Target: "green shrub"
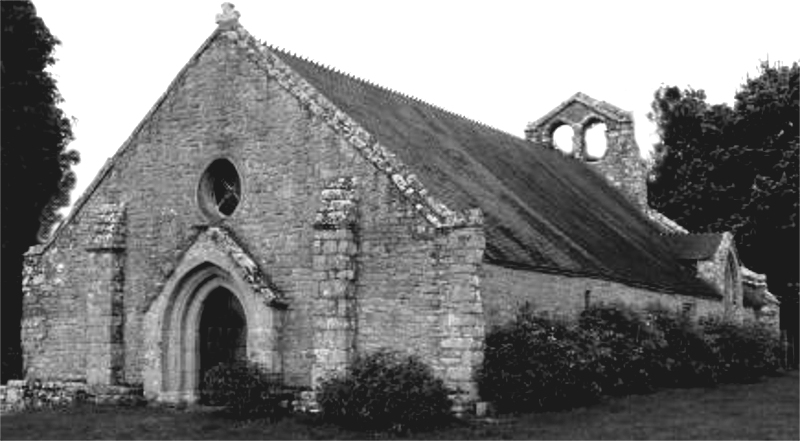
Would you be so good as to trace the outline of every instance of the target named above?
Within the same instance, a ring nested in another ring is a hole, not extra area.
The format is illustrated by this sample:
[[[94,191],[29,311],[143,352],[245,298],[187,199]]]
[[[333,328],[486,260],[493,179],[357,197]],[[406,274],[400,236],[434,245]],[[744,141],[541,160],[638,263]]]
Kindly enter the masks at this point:
[[[620,303],[591,305],[579,315],[577,322],[554,318],[534,311],[531,305],[525,305],[511,323],[493,329],[487,334],[483,362],[475,377],[482,400],[493,402],[500,411],[556,410],[591,403],[601,396],[651,392],[659,387],[711,386],[718,382],[737,382],[758,380],[762,376],[775,373],[780,368],[779,339],[765,324],[748,320],[740,323],[713,317],[696,322],[686,315],[654,304],[642,312]]]
[[[201,402],[214,406],[224,406],[227,412],[237,417],[265,417],[274,418],[282,415],[288,410],[280,403],[287,398],[283,393],[282,383],[273,375],[254,364],[249,362],[238,362],[230,364],[220,364],[208,370],[203,377],[203,386],[201,390]]]
[[[691,317],[676,310],[668,309],[660,305],[651,305],[646,309],[647,319],[660,331],[664,344],[656,355],[658,360],[654,375],[657,379],[656,384],[661,387],[690,387],[709,386],[716,383],[716,359],[713,350],[704,336],[703,329]]]
[[[777,336],[765,325],[752,320],[745,320],[741,323],[725,317],[712,316],[704,318],[701,322],[706,340],[711,348],[715,357],[715,373],[719,382],[733,383],[758,381],[761,377],[774,373],[779,367],[779,360],[776,356],[779,343]]]
[[[344,374],[327,379],[320,386],[317,397],[324,420],[341,425],[363,429],[404,431],[428,429],[450,421],[452,402],[448,396],[450,392],[441,379],[435,377],[431,369],[417,358],[386,350],[380,350],[369,355],[357,358],[348,368]]]
[[[521,309],[514,321],[504,326],[493,329],[487,334],[483,362],[475,377],[481,398],[492,402],[502,412],[568,408],[597,401],[601,391],[598,379],[602,377],[601,366],[597,364],[602,349],[595,346],[574,324],[565,320],[537,313],[529,303]]]
[[[667,345],[660,330],[642,314],[631,307],[621,303],[596,303],[581,312],[578,323],[581,330],[595,348],[595,352],[600,358],[595,362],[599,365],[598,372],[601,376],[600,383],[603,394],[614,395],[651,392],[657,387],[659,380],[657,374],[663,371],[661,353]]]

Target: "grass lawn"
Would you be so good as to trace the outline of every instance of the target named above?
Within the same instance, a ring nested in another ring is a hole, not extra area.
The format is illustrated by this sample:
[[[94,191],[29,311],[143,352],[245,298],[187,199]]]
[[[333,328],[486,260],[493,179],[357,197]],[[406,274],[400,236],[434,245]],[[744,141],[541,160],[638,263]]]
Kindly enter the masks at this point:
[[[410,438],[423,439],[712,439],[800,439],[800,400],[798,372],[794,371],[756,384],[718,386],[714,388],[678,389],[662,391],[651,395],[611,398],[598,405],[561,412],[528,414],[519,416],[502,416],[490,421],[463,421],[438,431],[412,434]],[[152,407],[126,408],[88,405],[59,411],[36,411],[0,416],[0,438],[5,439],[333,439],[389,438],[388,435],[343,430],[321,423],[310,417],[290,417],[274,423],[263,421],[235,421],[214,413],[195,411],[179,411]]]

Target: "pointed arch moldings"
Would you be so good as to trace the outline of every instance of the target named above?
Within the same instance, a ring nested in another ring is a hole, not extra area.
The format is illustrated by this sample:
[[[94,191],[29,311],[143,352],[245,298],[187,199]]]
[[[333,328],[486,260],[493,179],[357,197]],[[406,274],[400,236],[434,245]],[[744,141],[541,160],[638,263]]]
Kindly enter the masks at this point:
[[[287,305],[278,291],[271,287],[266,276],[249,253],[243,249],[231,235],[220,227],[211,227],[201,232],[182,255],[177,266],[145,306],[143,319],[144,355],[143,377],[145,394],[149,398],[164,401],[195,401],[197,397],[198,377],[197,329],[204,302],[211,291],[221,287],[231,292],[244,308],[247,336],[247,359],[256,363],[273,372],[278,372],[282,364],[278,343],[281,320],[278,315]]]
[[[276,289],[248,251],[247,251],[234,239],[232,235],[220,227],[209,227],[202,231],[181,254],[174,269],[159,286],[163,287],[146,298],[142,305],[141,312],[145,314],[149,312],[155,300],[163,294],[164,288],[178,280],[190,270],[198,265],[211,259],[215,260],[218,266],[225,268],[229,267],[245,281],[253,292],[269,307],[286,308],[288,304],[284,296]]]

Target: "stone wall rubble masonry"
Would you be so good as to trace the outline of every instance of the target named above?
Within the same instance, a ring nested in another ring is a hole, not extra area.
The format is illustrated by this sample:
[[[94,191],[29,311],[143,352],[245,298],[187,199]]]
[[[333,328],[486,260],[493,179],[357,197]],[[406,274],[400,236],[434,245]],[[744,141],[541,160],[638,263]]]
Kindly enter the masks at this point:
[[[697,275],[717,288],[723,294],[727,312],[731,313],[736,309],[740,309],[743,305],[743,288],[740,268],[741,264],[735,249],[735,244],[731,233],[725,232],[716,250],[711,258],[697,262]]]
[[[482,215],[475,209],[468,216],[475,222],[475,226],[453,229],[439,238],[438,263],[441,273],[442,314],[440,318],[441,336],[437,358],[437,367],[444,369],[444,379],[448,385],[463,392],[459,400],[473,400],[477,398],[477,391],[473,381],[475,370],[482,361],[482,348],[485,331],[481,280],[479,276],[483,263],[485,244]],[[440,360],[446,356],[451,359],[460,359],[461,363],[444,365]]]
[[[452,387],[460,389],[459,400],[475,399],[474,370],[482,361],[482,346],[487,326],[507,320],[523,300],[531,299],[549,308],[580,309],[587,288],[595,300],[618,299],[635,303],[662,300],[673,303],[695,302],[698,314],[719,309],[721,302],[656,293],[606,281],[509,269],[484,262],[485,241],[483,215],[479,210],[456,211],[434,198],[406,165],[239,26],[234,13],[227,11],[218,31],[194,57],[92,185],[52,241],[26,255],[24,291],[23,343],[28,378],[71,380],[108,385],[145,383],[144,374],[160,366],[163,348],[145,341],[161,341],[159,319],[147,315],[153,305],[168,311],[170,294],[163,291],[193,262],[213,253],[249,287],[261,308],[279,301],[285,310],[275,319],[277,339],[254,323],[250,331],[265,337],[247,351],[253,357],[280,361],[272,364],[292,386],[313,386],[326,376],[341,372],[354,355],[386,347],[417,355]],[[221,158],[231,161],[241,180],[241,200],[231,215],[211,219],[198,205],[198,183],[210,164]],[[610,124],[609,139],[628,155],[636,145],[619,141],[630,135],[628,126]],[[586,102],[563,111],[576,119],[589,114],[609,117]],[[635,187],[623,179],[639,177],[620,162],[620,187]]]
[[[102,376],[107,384],[120,375],[123,352],[121,343],[124,318],[122,312],[122,291],[124,286],[125,210],[124,205],[100,204],[85,212],[80,237],[66,243],[62,247],[32,248],[26,255],[24,271],[22,336],[26,375],[32,378],[85,380],[89,374],[99,381]]]
[[[600,160],[590,162],[591,166],[609,181],[613,186],[617,188],[639,207],[643,209],[648,206],[647,197],[647,180],[648,168],[635,141],[632,123],[608,123],[607,128],[607,152]]]
[[[750,270],[745,267],[741,267],[741,271],[743,294],[743,303],[751,305],[754,309],[755,317],[760,321],[768,325],[776,334],[780,335],[779,308],[780,303],[776,297],[769,292],[765,275],[756,273]]]
[[[691,304],[693,313],[696,317],[724,314],[726,309],[724,301],[675,294],[663,293],[628,286],[620,283],[584,277],[576,277],[557,274],[548,274],[519,269],[513,269],[491,264],[484,264],[481,272],[484,307],[487,327],[491,327],[501,325],[513,319],[520,306],[530,301],[536,309],[571,315],[577,314],[585,308],[587,289],[590,303],[602,302],[607,303],[619,301],[636,307],[643,308],[651,304],[661,304],[666,307],[677,311],[681,310],[684,304]]]
[[[126,245],[125,222],[125,204],[106,204],[98,207],[95,216],[94,231],[86,251],[90,253],[90,265],[97,270],[95,282],[86,294],[86,303],[87,317],[86,330],[88,346],[86,356],[86,378],[88,383],[109,385],[116,384],[121,381],[124,359],[123,326],[124,322],[123,299],[125,278],[124,267]]]
[[[233,214],[219,221],[248,251],[288,304],[281,331],[282,368],[288,383],[310,386],[315,360],[328,357],[316,352],[315,339],[341,338],[328,333],[331,319],[349,313],[361,333],[353,345],[359,350],[390,347],[420,354],[433,365],[439,353],[446,289],[436,276],[443,272],[458,285],[469,285],[468,266],[454,269],[430,256],[438,250],[459,249],[460,244],[437,244],[437,237],[448,237],[441,231],[468,224],[467,214],[453,212],[430,197],[418,180],[362,129],[343,115],[333,118],[319,116],[330,103],[314,96],[319,112],[309,111],[313,90],[300,91],[292,73],[262,46],[241,48],[236,41],[215,37],[191,62],[102,173],[52,242],[45,245],[28,285],[26,357],[31,368],[30,377],[87,380],[85,325],[89,291],[103,289],[96,283],[107,278],[98,260],[88,250],[95,222],[93,215],[109,204],[124,204],[126,241],[123,264],[122,333],[121,371],[107,381],[142,384],[142,373],[154,349],[143,346],[143,314],[183,258],[183,253],[211,223],[197,204],[198,181],[210,163],[223,156],[235,166],[242,179],[242,199]],[[348,219],[358,213],[355,228],[317,228],[320,218],[337,224]],[[351,293],[360,300],[355,311],[348,304]],[[262,52],[244,58],[241,51],[252,49]],[[352,188],[334,181],[353,178]],[[460,287],[451,295],[469,298]],[[330,348],[336,354],[346,353],[345,349]],[[297,97],[300,92],[307,94],[308,101]],[[55,296],[54,283],[61,284]]]
[[[58,408],[72,405],[79,402],[87,402],[99,404],[132,405],[140,405],[144,403],[141,389],[136,387],[116,386],[98,386],[88,385],[83,382],[9,380],[6,385],[0,386],[0,414],[6,414],[20,411],[47,408]]]
[[[355,333],[357,333],[355,272],[356,266],[355,257],[358,247],[355,229],[357,222],[356,180],[351,177],[340,177],[329,182],[320,193],[320,204],[315,216],[312,258],[314,270],[317,274],[318,288],[315,298],[314,310],[311,314],[313,355],[311,383],[315,388],[326,378],[343,372],[347,365],[351,361],[355,351]]]

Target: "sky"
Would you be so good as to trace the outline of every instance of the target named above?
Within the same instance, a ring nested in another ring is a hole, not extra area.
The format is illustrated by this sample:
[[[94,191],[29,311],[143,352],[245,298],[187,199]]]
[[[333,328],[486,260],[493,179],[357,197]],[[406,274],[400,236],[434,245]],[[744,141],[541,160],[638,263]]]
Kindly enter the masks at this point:
[[[646,119],[655,90],[663,84],[706,90],[708,103],[732,103],[736,91],[749,75],[756,75],[760,59],[787,64],[800,59],[796,32],[800,3],[795,0],[773,1],[641,1],[425,0],[326,0],[233,0],[242,25],[257,39],[521,137],[527,124],[539,118],[578,91],[633,112],[638,144],[646,156],[655,140],[655,127]],[[60,105],[73,121],[74,140],[68,147],[80,151],[81,163],[74,168],[78,178],[72,201],[79,197],[103,165],[121,146],[215,27],[215,15],[221,11],[221,0],[92,1],[34,0],[39,15],[62,44],[55,50],[56,63],[50,70],[65,101]]]

